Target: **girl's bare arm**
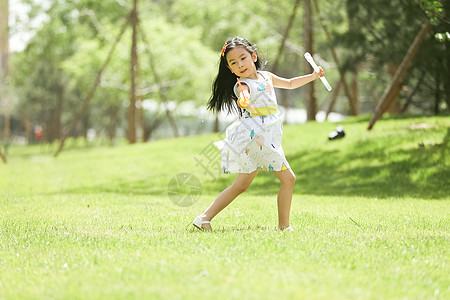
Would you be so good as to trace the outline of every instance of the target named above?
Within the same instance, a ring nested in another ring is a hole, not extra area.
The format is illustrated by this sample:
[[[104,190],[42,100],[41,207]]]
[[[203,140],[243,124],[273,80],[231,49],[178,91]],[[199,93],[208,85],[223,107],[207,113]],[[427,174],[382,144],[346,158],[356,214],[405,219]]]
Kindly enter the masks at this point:
[[[314,72],[310,74],[302,76],[295,77],[290,79],[288,79],[272,74],[272,79],[274,87],[278,88],[291,89],[295,89],[304,85],[322,76],[324,76],[324,72],[322,68],[318,67],[320,68],[320,72],[318,73]]]

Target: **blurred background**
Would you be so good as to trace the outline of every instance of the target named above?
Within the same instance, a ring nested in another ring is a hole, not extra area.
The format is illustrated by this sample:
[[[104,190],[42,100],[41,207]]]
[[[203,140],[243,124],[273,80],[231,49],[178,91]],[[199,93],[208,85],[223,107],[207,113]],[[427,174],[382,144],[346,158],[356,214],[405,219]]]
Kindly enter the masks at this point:
[[[100,141],[114,145],[122,140],[128,143],[146,142],[156,139],[222,131],[234,117],[225,115],[217,116],[206,110],[205,105],[210,96],[212,82],[217,73],[220,54],[223,44],[229,37],[239,35],[256,44],[258,50],[267,62],[265,69],[283,77],[291,77],[311,73],[312,69],[303,57],[306,50],[312,53],[317,63],[323,67],[333,88],[331,93],[318,81],[294,91],[277,90],[278,100],[283,109],[285,123],[329,120],[338,122],[347,116],[393,114],[439,115],[450,113],[450,34],[448,9],[449,1],[387,0],[354,1],[350,0],[264,0],[217,1],[207,0],[74,0],[68,1],[32,0],[0,0],[0,140],[5,149],[9,144],[60,143],[62,147],[64,140],[82,138],[89,142]]]

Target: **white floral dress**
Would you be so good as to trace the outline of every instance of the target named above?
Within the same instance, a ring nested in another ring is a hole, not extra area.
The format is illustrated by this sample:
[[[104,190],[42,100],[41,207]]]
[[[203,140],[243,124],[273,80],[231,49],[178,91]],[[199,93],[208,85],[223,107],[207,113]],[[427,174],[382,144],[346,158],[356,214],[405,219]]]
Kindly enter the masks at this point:
[[[263,170],[271,172],[281,171],[290,168],[285,156],[281,145],[282,139],[282,132],[283,126],[278,109],[276,97],[273,86],[271,73],[263,71],[258,71],[259,79],[255,80],[243,78],[240,81],[247,84],[250,90],[250,101],[257,113],[256,115],[250,108],[245,109],[243,114],[238,120],[227,127],[226,132],[226,138],[221,141],[214,143],[221,151],[222,169],[223,173],[251,173],[256,170]],[[237,96],[239,97],[240,91],[237,83],[234,89]]]

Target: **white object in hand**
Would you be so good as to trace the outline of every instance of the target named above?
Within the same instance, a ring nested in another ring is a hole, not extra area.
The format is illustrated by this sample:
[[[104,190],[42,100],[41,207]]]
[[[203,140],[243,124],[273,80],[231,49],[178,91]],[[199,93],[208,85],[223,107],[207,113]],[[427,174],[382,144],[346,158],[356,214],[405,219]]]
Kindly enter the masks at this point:
[[[305,58],[309,63],[316,73],[317,73],[320,71],[319,68],[314,61],[314,60],[309,52],[306,52],[304,55]],[[324,84],[328,91],[331,91],[332,89],[332,88],[326,79],[325,76],[321,76],[323,77],[319,77],[323,84]]]

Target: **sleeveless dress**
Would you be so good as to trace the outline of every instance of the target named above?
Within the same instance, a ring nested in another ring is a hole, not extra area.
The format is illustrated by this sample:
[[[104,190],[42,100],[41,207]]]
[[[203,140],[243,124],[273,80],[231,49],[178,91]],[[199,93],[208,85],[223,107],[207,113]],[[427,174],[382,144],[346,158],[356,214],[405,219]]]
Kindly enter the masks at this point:
[[[258,71],[259,79],[256,80],[245,78],[240,79],[241,83],[246,83],[250,90],[250,102],[255,109],[257,114],[249,108],[245,109],[241,117],[226,128],[226,138],[221,141],[213,143],[221,150],[222,171],[226,174],[231,173],[251,173],[256,170],[261,170],[273,172],[291,169],[286,159],[281,145],[282,139],[282,131],[283,127],[273,86],[271,73],[263,71]],[[235,93],[239,98],[240,90],[237,83],[234,88]]]

